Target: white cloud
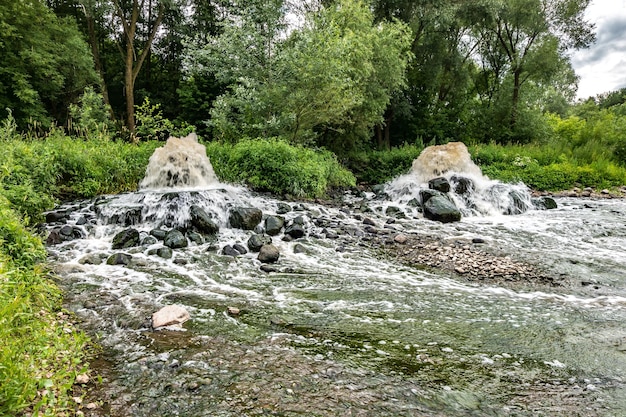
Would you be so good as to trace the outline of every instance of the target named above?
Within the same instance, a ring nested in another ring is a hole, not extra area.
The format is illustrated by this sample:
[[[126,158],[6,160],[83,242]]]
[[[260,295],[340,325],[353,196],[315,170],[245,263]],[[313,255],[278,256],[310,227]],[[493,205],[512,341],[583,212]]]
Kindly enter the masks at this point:
[[[626,87],[626,0],[593,0],[586,11],[585,15],[588,20],[596,25],[597,41],[588,49],[576,51],[571,54],[572,64],[580,78],[579,87],[577,97],[584,98]]]

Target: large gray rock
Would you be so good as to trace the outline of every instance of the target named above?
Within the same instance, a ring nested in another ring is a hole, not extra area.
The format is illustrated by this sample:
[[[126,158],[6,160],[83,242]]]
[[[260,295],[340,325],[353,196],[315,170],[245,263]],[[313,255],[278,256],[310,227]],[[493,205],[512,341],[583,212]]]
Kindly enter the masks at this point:
[[[265,220],[265,230],[268,235],[273,236],[278,235],[281,231],[284,225],[285,221],[283,217],[279,216],[273,216],[269,215]]]
[[[180,306],[176,305],[172,305],[164,307],[152,315],[152,327],[155,329],[174,326],[177,327],[181,327],[183,323],[184,323],[190,319],[190,315],[188,311],[184,308]]]
[[[134,228],[130,228],[122,231],[116,234],[113,239],[112,244],[112,250],[121,249],[138,246],[140,245],[140,235],[138,231]]]
[[[454,192],[459,195],[464,195],[469,194],[475,190],[475,186],[474,182],[469,178],[455,175],[451,177],[451,181],[453,186]]]
[[[286,227],[285,230],[285,235],[287,235],[295,239],[301,238],[305,235],[305,231],[304,227],[300,224],[296,223],[292,223],[292,224]]]
[[[253,252],[259,252],[264,245],[272,244],[272,239],[270,236],[258,234],[254,234],[248,239],[247,244],[249,250]]]
[[[419,194],[420,194],[421,205],[423,209],[423,207],[428,201],[430,199],[434,197],[442,197],[448,199],[447,195],[437,190],[431,189],[421,189]]]
[[[450,184],[446,178],[444,177],[436,177],[438,178],[430,179],[428,183],[429,189],[431,189],[439,191],[443,193],[447,193],[451,190]]]
[[[266,245],[262,246],[258,255],[257,259],[263,263],[274,263],[278,261],[280,254],[278,249],[276,246],[269,244],[271,245]]]
[[[213,235],[217,234],[219,230],[219,226],[214,222],[209,214],[200,207],[196,205],[192,205],[190,208],[190,216],[191,224],[198,232],[209,235]]]
[[[229,222],[231,227],[246,230],[253,230],[260,223],[262,218],[262,213],[260,209],[254,208],[250,208],[236,207],[231,210],[229,216]]]
[[[176,229],[172,229],[166,233],[163,244],[168,247],[174,249],[183,248],[188,246],[188,242],[183,233]]]
[[[424,217],[430,220],[438,221],[444,223],[456,222],[461,220],[461,213],[454,203],[444,196],[431,196],[423,205],[423,209]]]

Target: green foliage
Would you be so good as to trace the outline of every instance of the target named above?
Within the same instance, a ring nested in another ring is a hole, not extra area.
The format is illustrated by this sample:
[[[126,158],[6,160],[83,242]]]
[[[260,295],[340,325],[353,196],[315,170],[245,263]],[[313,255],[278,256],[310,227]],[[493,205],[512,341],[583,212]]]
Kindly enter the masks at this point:
[[[106,137],[86,140],[74,139],[65,135],[61,130],[54,129],[43,139],[17,139],[5,141],[0,149],[0,194],[6,197],[17,211],[22,214],[27,222],[39,220],[42,212],[52,208],[55,200],[71,198],[87,197],[136,189],[138,183],[143,177],[149,158],[159,142],[147,142],[136,145],[112,141]]]
[[[413,162],[419,155],[423,148],[423,146],[405,144],[387,151],[376,150],[355,152],[348,154],[348,159],[347,166],[355,175],[358,181],[370,184],[381,184],[387,182],[400,175],[405,174],[410,170]]]
[[[282,0],[267,2],[250,2],[244,5],[239,4],[232,22],[225,24],[219,38],[192,53],[192,71],[202,72],[206,69],[214,70],[219,81],[229,85],[229,90],[215,100],[210,122],[218,139],[234,142],[241,137],[259,137],[280,136],[288,139],[292,144],[325,145],[334,149],[351,148],[355,143],[369,140],[373,126],[381,122],[392,93],[404,86],[404,74],[410,54],[408,52],[410,41],[407,27],[399,23],[382,23],[375,25],[372,14],[365,2],[358,0],[343,0],[316,13],[310,12],[301,28],[292,31],[288,38],[284,38],[286,6]]]
[[[186,136],[191,132],[195,131],[195,127],[183,123],[182,127],[177,127],[173,122],[168,119],[163,117],[160,104],[152,104],[147,96],[141,105],[136,107],[136,111],[135,116],[137,124],[136,131],[136,136],[143,140],[149,140],[166,139],[170,136],[178,136],[176,137]]]
[[[355,185],[355,180],[353,175],[339,164],[335,156],[331,152],[320,150],[316,151],[299,146],[290,145],[285,140],[277,138],[270,139],[244,139],[235,144],[227,144],[212,142],[207,145],[207,151],[217,176],[223,180],[236,183],[240,182],[258,191],[266,191],[281,195],[289,195],[301,197],[321,197],[332,187],[347,187]]]
[[[50,11],[43,0],[0,1],[0,29],[2,36],[0,43],[0,117],[5,118],[4,109],[12,108],[19,127],[24,128],[31,119],[46,125],[50,124],[52,119],[63,120],[67,107],[84,88],[97,80],[90,51],[77,28],[74,20],[70,18],[58,18]]]
[[[91,87],[87,87],[84,91],[77,104],[71,104],[69,107],[71,126],[70,130],[74,132],[79,136],[87,138],[97,138],[106,139],[115,128],[114,122],[110,119],[110,107],[105,104],[102,94],[98,93]]]
[[[71,389],[77,374],[85,371],[84,363],[88,341],[84,334],[76,332],[71,324],[57,315],[61,307],[61,293],[45,272],[36,264],[45,258],[45,250],[40,240],[25,229],[19,217],[10,207],[10,203],[0,195],[0,415],[20,415],[28,409],[35,415],[62,416],[72,408]]]
[[[589,162],[581,162],[566,155],[550,144],[540,145],[513,145],[505,146],[490,144],[492,145],[477,145],[470,148],[473,159],[481,168],[484,174],[491,178],[509,182],[521,181],[533,189],[542,190],[557,191],[579,187],[591,187],[599,189],[615,187],[626,184],[626,168],[618,166],[606,159],[599,159]]]

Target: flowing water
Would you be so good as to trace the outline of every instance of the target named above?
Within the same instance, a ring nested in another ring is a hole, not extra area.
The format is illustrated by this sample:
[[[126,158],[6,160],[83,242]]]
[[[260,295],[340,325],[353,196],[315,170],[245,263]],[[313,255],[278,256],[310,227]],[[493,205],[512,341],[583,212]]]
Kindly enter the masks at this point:
[[[405,176],[386,186],[386,197],[346,195],[344,207],[336,208],[309,203],[283,202],[209,179],[206,168],[197,188],[160,189],[162,182],[145,183],[139,192],[66,205],[67,224],[82,231],[82,237],[49,246],[51,261],[55,264],[70,307],[104,349],[94,366],[105,378],[95,393],[104,403],[93,415],[132,416],[513,416],[626,416],[626,327],[626,252],[625,201],[559,198],[557,210],[528,210],[512,217],[471,204],[461,222],[445,224],[426,220],[410,202],[419,188]],[[461,242],[481,238],[487,251],[536,265],[562,277],[562,285],[518,287],[494,282],[472,283],[450,273],[406,266],[380,253],[372,235],[392,236],[400,232],[411,236],[432,235]],[[229,227],[228,212],[235,207],[257,207],[266,215],[281,213],[287,223],[300,223],[307,235],[292,241],[282,233],[272,239],[281,257],[270,272],[262,272],[256,252],[232,257],[221,254],[223,245],[244,244],[254,232]],[[220,227],[218,237],[175,250],[168,260],[152,253],[163,243],[147,238],[154,228],[188,227],[190,206],[201,206]],[[150,316],[162,306],[181,305],[192,315],[182,331],[151,329]],[[130,226],[138,230],[144,243],[131,249],[111,250],[114,235]],[[118,251],[133,255],[128,266],[99,263]],[[498,184],[480,181],[480,172],[466,173],[474,176],[477,194]],[[386,227],[390,205],[404,213]],[[520,186],[507,186],[505,193],[525,191]],[[165,182],[179,172],[168,166]],[[499,207],[500,196],[485,205]],[[364,226],[365,216],[376,224]]]

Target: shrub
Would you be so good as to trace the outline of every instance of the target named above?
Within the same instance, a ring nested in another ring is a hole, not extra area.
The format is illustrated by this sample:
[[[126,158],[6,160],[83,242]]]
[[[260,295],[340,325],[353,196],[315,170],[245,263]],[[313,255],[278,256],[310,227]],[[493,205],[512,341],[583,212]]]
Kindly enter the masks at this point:
[[[348,160],[347,165],[355,175],[359,182],[371,184],[379,184],[384,183],[400,175],[407,173],[410,169],[414,160],[418,157],[424,146],[406,144],[401,147],[394,148],[390,150],[382,151],[377,150],[354,152],[348,155]]]
[[[325,194],[330,187],[340,187],[355,186],[354,176],[339,164],[333,153],[323,150],[314,150],[288,144],[285,140],[278,138],[269,139],[244,139],[233,145],[214,142],[207,145],[207,151],[217,176],[224,181],[244,184],[258,191],[266,191],[281,195],[287,194],[302,197],[319,197]]]

